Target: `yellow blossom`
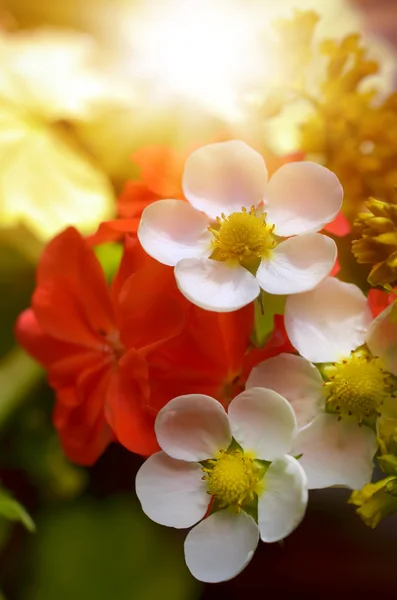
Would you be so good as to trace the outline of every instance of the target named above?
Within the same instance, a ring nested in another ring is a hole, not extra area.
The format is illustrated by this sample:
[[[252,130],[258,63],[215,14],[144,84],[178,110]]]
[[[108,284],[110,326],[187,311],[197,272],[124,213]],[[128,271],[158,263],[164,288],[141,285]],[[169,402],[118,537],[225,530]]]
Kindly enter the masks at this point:
[[[285,89],[291,88],[291,81],[296,82],[293,96],[284,95],[284,104],[300,98],[307,100],[307,110],[300,122],[297,145],[308,157],[323,164],[336,173],[344,188],[345,196],[343,211],[352,223],[365,202],[371,195],[387,200],[391,199],[393,185],[397,184],[397,94],[393,93],[385,98],[373,84],[370,78],[381,70],[379,64],[373,59],[357,33],[350,34],[341,39],[327,39],[317,42],[315,37],[316,29],[316,19],[312,12],[304,13],[297,12],[291,20],[283,22],[280,41],[289,44],[288,39],[294,40],[296,47],[284,57],[295,70],[294,79],[284,77]],[[315,64],[321,56],[323,61],[322,69],[315,70]]]
[[[367,281],[373,286],[392,284],[397,281],[397,204],[372,198],[365,203],[368,212],[359,213],[355,226],[359,238],[353,242],[352,249],[357,261],[362,264],[370,264],[372,268]]]
[[[374,528],[377,526],[381,519],[397,511],[397,477],[391,476],[377,482],[365,485],[361,490],[357,490],[352,493],[348,502],[357,506],[356,512],[369,527]]]

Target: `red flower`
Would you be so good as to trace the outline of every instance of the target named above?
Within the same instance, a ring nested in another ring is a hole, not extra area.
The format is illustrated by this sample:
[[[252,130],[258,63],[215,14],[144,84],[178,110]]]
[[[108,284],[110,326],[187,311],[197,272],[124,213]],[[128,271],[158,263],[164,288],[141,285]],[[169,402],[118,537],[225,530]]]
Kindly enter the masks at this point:
[[[202,393],[215,397],[225,405],[241,390],[252,367],[264,359],[282,352],[293,351],[284,331],[282,317],[276,317],[276,327],[264,349],[252,349],[250,343],[254,314],[252,305],[233,313],[221,314],[205,311],[189,303],[177,290],[172,269],[157,262],[145,254],[137,241],[127,236],[122,262],[110,287],[106,284],[101,267],[88,243],[73,228],[69,228],[49,243],[38,266],[37,283],[31,307],[20,316],[16,329],[18,341],[47,369],[49,382],[56,392],[54,419],[65,452],[71,460],[83,464],[92,464],[111,441],[116,439],[133,452],[148,455],[159,449],[153,432],[156,413],[171,399],[181,394]]]
[[[37,271],[37,286],[32,299],[32,307],[24,312],[17,321],[16,332],[18,340],[47,370],[50,384],[58,395],[53,421],[59,432],[65,452],[72,461],[87,464],[94,462],[114,436],[130,449],[147,455],[157,449],[153,428],[153,415],[146,410],[145,401],[149,394],[148,377],[148,362],[157,349],[181,330],[183,317],[180,305],[172,296],[174,287],[172,272],[149,259],[145,269],[141,267],[148,259],[136,241],[127,240],[125,253],[118,272],[111,287],[107,286],[102,269],[93,251],[75,229],[69,228],[50,242],[43,254]],[[119,424],[128,408],[130,438],[124,439],[124,429]],[[156,280],[157,291],[153,291],[153,280]],[[170,296],[164,295],[169,283]],[[158,294],[158,289],[163,289],[163,294]]]

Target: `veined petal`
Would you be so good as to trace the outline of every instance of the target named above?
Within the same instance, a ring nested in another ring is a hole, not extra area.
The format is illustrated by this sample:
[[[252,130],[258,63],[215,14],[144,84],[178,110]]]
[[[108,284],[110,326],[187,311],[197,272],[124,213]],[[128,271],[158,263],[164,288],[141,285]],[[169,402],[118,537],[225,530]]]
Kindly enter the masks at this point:
[[[311,233],[290,238],[280,243],[271,253],[269,258],[262,260],[256,274],[256,277],[261,288],[267,292],[274,294],[297,294],[311,290],[315,287],[331,272],[337,256],[337,246],[332,239],[324,235],[316,233]]]
[[[219,450],[228,448],[232,439],[229,420],[224,409],[220,403],[211,397],[200,394],[190,394],[175,398],[163,407],[158,414],[155,424],[155,429],[158,441],[162,449],[172,458],[188,461],[200,461],[215,457]]]
[[[343,419],[339,422],[334,414],[323,414],[314,419],[311,424],[299,431],[293,453],[302,455],[299,461],[308,478],[309,489],[323,488],[335,485],[340,485],[355,489],[359,489],[371,480],[373,468],[373,457],[377,449],[377,442],[375,433],[368,427],[364,426],[360,427],[355,419]]]
[[[203,258],[189,258],[179,261],[175,268],[175,275],[178,287],[184,296],[193,303],[201,308],[215,312],[231,312],[239,309],[253,301],[258,295],[260,290],[258,283],[255,278],[250,272],[239,265],[231,266],[224,262]]]
[[[284,353],[268,359],[255,366],[248,377],[246,388],[259,387],[272,389],[290,402],[296,416],[297,422],[300,428],[308,424],[320,413],[324,411],[324,393],[323,380],[317,368],[307,360],[297,355]]]
[[[183,258],[207,256],[211,254],[210,242],[212,235],[208,230],[209,223],[208,218],[184,201],[170,199],[158,201],[151,204],[143,211],[137,234],[139,241],[146,252],[161,263],[171,266],[175,266]]]
[[[210,498],[206,492],[206,485],[202,478],[201,465],[173,459],[163,452],[158,452],[147,459],[138,472],[136,478],[136,492],[145,514],[154,521],[162,525],[178,528],[186,528],[193,525],[203,518],[207,510]]]
[[[308,497],[307,478],[303,469],[299,462],[291,456],[285,456],[278,459],[271,464],[266,472],[264,479],[264,490],[258,499],[258,523],[261,539],[265,542],[275,542],[288,536],[300,523],[305,513]]]
[[[343,196],[343,189],[336,175],[328,169],[318,164],[306,161],[285,164],[272,176],[266,188],[265,197],[265,203],[268,222],[275,225],[275,233],[280,236],[287,237],[292,235],[303,234],[319,231],[336,217],[341,207]]]
[[[252,517],[243,511],[236,514],[226,510],[222,510],[213,514],[205,519],[190,531],[185,542],[185,558],[187,566],[195,578],[203,582],[214,583],[228,580],[236,576],[245,568],[252,558],[259,540],[259,534],[258,527]]]
[[[285,326],[289,337],[292,343],[302,356],[315,363],[337,361],[349,355],[351,351],[355,349],[364,343],[368,326],[372,318],[366,298],[362,292],[356,285],[342,282],[335,278],[327,278],[312,291],[287,298],[285,310]]]
[[[366,338],[366,342],[372,354],[383,359],[386,369],[394,375],[397,375],[397,321],[394,316],[396,309],[396,305],[392,304],[378,315],[369,326]]]
[[[263,201],[267,174],[266,166],[262,156],[243,142],[236,140],[207,145],[193,152],[186,161],[183,179],[183,188],[186,197],[195,208],[206,213],[210,218],[214,219],[223,213],[227,215],[231,213],[241,211],[242,207],[256,206]]]
[[[288,401],[273,390],[256,387],[246,390],[233,399],[228,410],[233,436],[245,450],[253,451],[259,459],[271,461],[289,452],[294,442],[297,428],[295,415]]]

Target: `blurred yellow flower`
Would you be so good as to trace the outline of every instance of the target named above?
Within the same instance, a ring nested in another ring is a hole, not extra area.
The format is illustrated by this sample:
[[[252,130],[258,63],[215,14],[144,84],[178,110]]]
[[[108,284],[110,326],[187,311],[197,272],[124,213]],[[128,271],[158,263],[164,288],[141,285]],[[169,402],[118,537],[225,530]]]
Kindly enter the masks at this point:
[[[369,59],[358,34],[351,34],[339,42],[329,40],[322,43],[320,49],[327,59],[325,79],[321,83],[319,96],[314,105],[314,112],[302,126],[300,139],[302,150],[310,154],[317,154],[320,160],[339,176],[345,191],[345,213],[352,221],[363,206],[364,201],[370,196],[375,195],[384,199],[389,199],[393,184],[397,183],[397,148],[395,142],[397,131],[397,95],[393,94],[384,100],[380,100],[377,88],[363,88],[361,84],[380,69],[378,63]]]
[[[0,226],[12,226],[19,222],[27,223],[40,238],[49,237],[67,224],[74,224],[85,230],[94,229],[99,220],[108,217],[112,212],[114,201],[113,192],[107,177],[97,166],[73,133],[72,123],[90,119],[91,115],[113,101],[116,95],[107,81],[97,74],[91,63],[93,49],[90,37],[72,31],[41,29],[2,35],[0,43],[0,169],[2,176],[0,195]]]
[[[359,213],[355,226],[357,233],[360,237],[352,243],[352,250],[358,263],[371,265],[372,268],[367,281],[373,286],[393,284],[397,281],[397,204],[378,200],[372,198],[365,203],[368,212]]]
[[[307,157],[323,164],[336,173],[345,190],[344,211],[349,220],[353,221],[369,196],[375,196],[384,200],[391,200],[393,185],[397,184],[397,93],[386,96],[370,79],[380,70],[378,62],[368,57],[368,51],[357,33],[348,34],[340,40],[333,39],[317,40],[316,32],[318,18],[314,12],[295,11],[295,15],[276,24],[280,42],[280,67],[278,97],[278,109],[289,107],[297,100],[306,100],[305,111],[295,118],[299,124],[296,146],[305,153]],[[267,106],[262,107],[263,116],[275,114],[273,97],[271,96],[273,110],[266,112]],[[291,40],[291,50],[289,41],[283,50],[284,40]]]

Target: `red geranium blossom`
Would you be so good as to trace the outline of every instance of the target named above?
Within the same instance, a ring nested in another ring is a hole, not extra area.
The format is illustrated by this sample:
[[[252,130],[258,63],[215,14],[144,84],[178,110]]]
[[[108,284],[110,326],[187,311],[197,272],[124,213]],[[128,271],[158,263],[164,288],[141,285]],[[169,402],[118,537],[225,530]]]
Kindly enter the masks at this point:
[[[124,256],[110,288],[106,283],[102,269],[92,249],[74,228],[69,228],[48,244],[38,267],[37,286],[32,299],[32,307],[21,314],[15,332],[21,344],[46,368],[50,385],[55,389],[57,400],[53,418],[65,452],[71,460],[85,465],[94,462],[111,440],[116,439],[132,451],[147,455],[158,449],[154,431],[154,419],[159,409],[176,396],[188,393],[203,393],[213,396],[226,405],[243,386],[251,368],[263,359],[283,351],[293,351],[288,341],[280,317],[276,321],[277,326],[264,350],[250,350],[250,338],[253,327],[253,306],[248,306],[234,313],[221,314],[205,311],[189,303],[176,288],[172,269],[158,263],[145,254],[136,240],[126,236]]]
[[[59,432],[66,453],[74,462],[93,463],[114,436],[119,437],[119,432],[114,425],[127,403],[131,422],[135,425],[134,438],[120,441],[138,451],[147,454],[157,449],[153,430],[152,416],[145,410],[143,401],[147,384],[148,361],[158,347],[180,332],[183,322],[181,307],[173,297],[153,292],[149,276],[155,278],[160,287],[168,279],[174,285],[167,269],[160,269],[152,260],[150,272],[137,266],[147,259],[136,242],[129,241],[118,272],[110,289],[94,252],[75,229],[69,228],[51,241],[43,253],[37,272],[37,286],[32,299],[32,307],[23,313],[17,322],[16,334],[19,341],[47,370],[50,384],[57,392],[57,402],[54,414],[54,423]]]

